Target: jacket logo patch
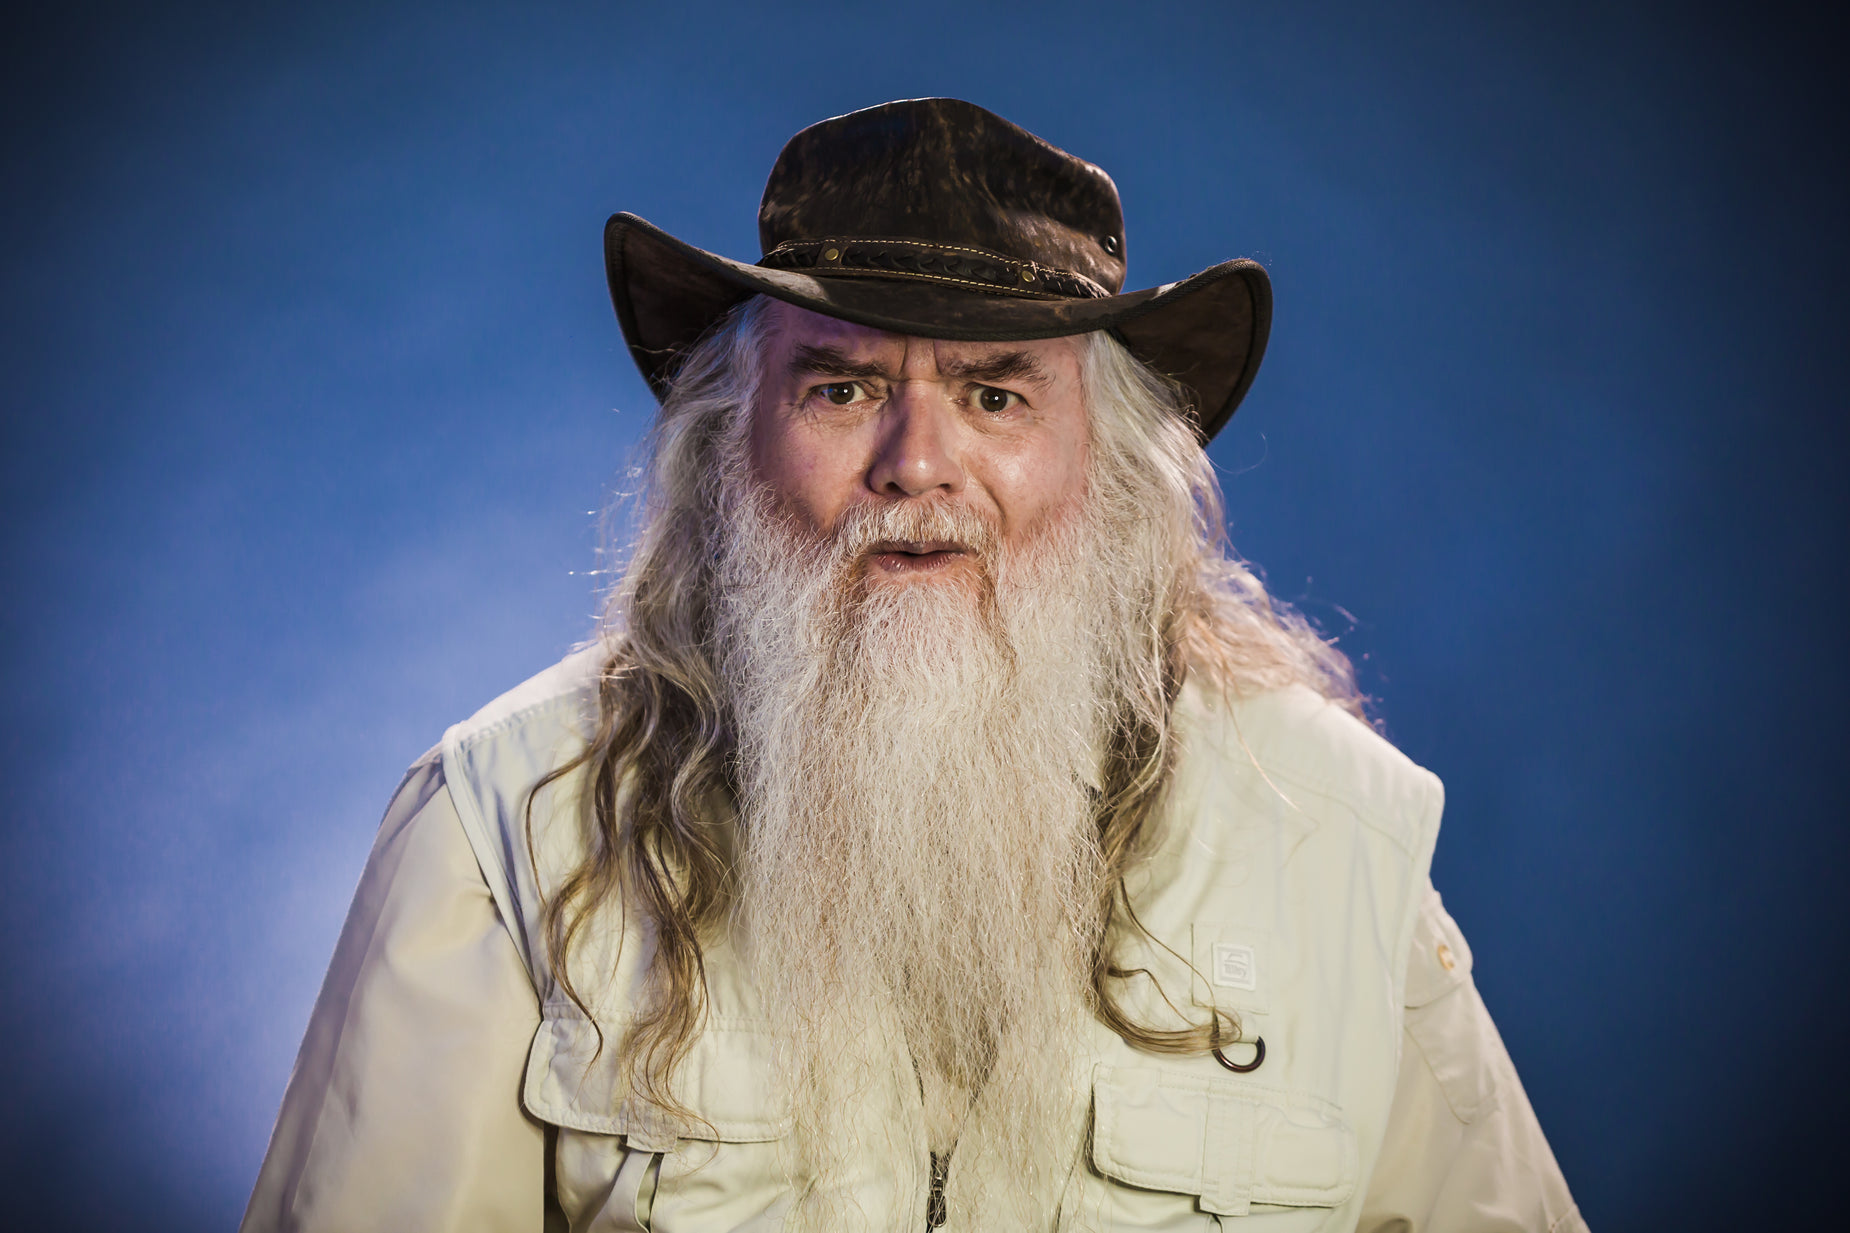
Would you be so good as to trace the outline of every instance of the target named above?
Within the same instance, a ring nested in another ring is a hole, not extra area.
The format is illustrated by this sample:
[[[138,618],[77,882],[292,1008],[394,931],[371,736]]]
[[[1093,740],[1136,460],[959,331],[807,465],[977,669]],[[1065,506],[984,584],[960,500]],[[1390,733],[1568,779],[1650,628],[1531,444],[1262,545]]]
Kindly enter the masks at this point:
[[[1247,991],[1257,991],[1257,977],[1254,950],[1250,946],[1222,942],[1212,945],[1212,980],[1217,987]]]

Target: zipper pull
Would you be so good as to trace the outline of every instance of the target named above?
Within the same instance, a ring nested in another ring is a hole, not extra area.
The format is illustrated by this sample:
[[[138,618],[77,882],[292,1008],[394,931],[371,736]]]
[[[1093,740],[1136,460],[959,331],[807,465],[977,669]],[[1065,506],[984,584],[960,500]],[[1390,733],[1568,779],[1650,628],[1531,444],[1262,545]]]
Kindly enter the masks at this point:
[[[928,1231],[944,1226],[947,1216],[944,1186],[948,1171],[950,1153],[930,1152],[931,1178],[926,1227]]]

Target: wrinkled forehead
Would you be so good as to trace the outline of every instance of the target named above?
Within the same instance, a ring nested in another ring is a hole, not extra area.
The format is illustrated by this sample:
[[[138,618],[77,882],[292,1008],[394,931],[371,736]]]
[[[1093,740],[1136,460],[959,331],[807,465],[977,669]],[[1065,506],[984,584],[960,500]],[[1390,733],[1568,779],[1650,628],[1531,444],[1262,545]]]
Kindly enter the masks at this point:
[[[1057,381],[1078,381],[1080,344],[1076,337],[1025,340],[969,341],[924,338],[890,332],[832,317],[774,300],[768,306],[766,341],[769,376],[774,380],[789,373],[793,363],[801,369],[803,356],[824,352],[915,377],[953,375],[1000,355],[1026,356],[1042,374]]]

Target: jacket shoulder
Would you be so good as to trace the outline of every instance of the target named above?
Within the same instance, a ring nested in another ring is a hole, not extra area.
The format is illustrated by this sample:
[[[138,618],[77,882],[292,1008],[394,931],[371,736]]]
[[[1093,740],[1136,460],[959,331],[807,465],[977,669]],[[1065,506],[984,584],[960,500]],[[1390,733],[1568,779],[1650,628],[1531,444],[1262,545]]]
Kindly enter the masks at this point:
[[[544,716],[582,714],[587,705],[595,715],[597,685],[609,651],[601,643],[591,642],[486,704],[472,716],[448,730],[443,744],[476,745],[532,723],[545,723]]]
[[[1314,799],[1320,813],[1334,805],[1387,836],[1412,855],[1429,856],[1443,805],[1443,787],[1435,775],[1418,765],[1359,718],[1309,688],[1298,686],[1232,698],[1190,686],[1177,705],[1192,774],[1240,794],[1256,791],[1310,807]]]
[[[486,832],[506,831],[524,820],[526,798],[546,777],[582,752],[597,723],[598,685],[608,652],[598,643],[580,649],[507,692],[447,731],[441,745],[445,776],[466,825],[477,824]]]
[[[440,747],[444,777],[461,824],[493,896],[532,975],[540,974],[537,922],[540,899],[531,857],[535,851],[568,862],[576,831],[557,824],[576,815],[565,803],[577,789],[577,776],[565,776],[541,790],[542,781],[584,751],[597,723],[598,684],[608,652],[595,642],[515,687],[447,731]],[[533,817],[535,833],[529,834],[528,817]]]

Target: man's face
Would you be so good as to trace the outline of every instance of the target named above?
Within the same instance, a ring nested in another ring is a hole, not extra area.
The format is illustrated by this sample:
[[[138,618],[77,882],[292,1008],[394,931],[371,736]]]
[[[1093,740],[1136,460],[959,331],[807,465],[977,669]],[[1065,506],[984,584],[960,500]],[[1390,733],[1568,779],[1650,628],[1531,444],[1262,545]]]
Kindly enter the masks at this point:
[[[855,507],[938,500],[961,504],[991,527],[1004,546],[1018,547],[1083,495],[1089,434],[1081,390],[1079,345],[1071,338],[1013,342],[957,342],[891,334],[780,303],[771,304],[768,350],[750,440],[752,466],[785,512],[826,538]],[[952,542],[883,542],[868,556],[869,586],[963,579],[980,567],[963,545]]]

